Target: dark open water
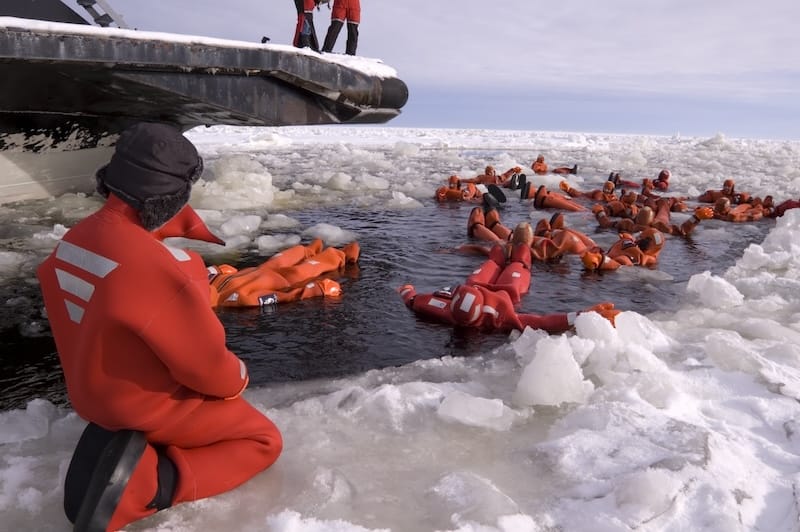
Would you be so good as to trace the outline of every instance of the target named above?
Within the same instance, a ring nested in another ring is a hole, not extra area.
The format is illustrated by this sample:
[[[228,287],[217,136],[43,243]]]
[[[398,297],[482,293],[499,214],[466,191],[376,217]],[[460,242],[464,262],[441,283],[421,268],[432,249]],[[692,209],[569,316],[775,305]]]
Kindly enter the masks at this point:
[[[344,295],[340,300],[307,300],[270,309],[222,309],[218,314],[227,329],[229,346],[247,362],[251,375],[251,387],[271,382],[337,377],[444,355],[463,356],[484,352],[505,343],[506,334],[483,335],[418,320],[403,304],[394,289],[408,281],[424,292],[461,282],[484,258],[446,252],[466,242],[466,220],[472,204],[439,205],[430,200],[420,209],[401,211],[367,210],[360,207],[340,207],[284,213],[309,226],[323,221],[356,233],[362,249],[358,267],[347,270],[341,279]],[[750,242],[761,242],[775,222],[768,220],[755,224],[739,225],[705,220],[690,239],[669,237],[657,272],[612,272],[593,274],[584,273],[578,257],[571,256],[556,264],[534,264],[532,289],[521,304],[521,311],[542,313],[580,310],[607,299],[623,310],[635,310],[643,314],[674,309],[682,296],[685,283],[693,274],[708,270],[718,275],[733,264]],[[3,390],[0,411],[22,407],[31,399],[41,397],[63,406],[68,404],[51,337],[22,338],[13,326],[0,328],[0,386]],[[572,213],[567,215],[567,225],[586,231],[604,247],[615,238],[614,233],[594,233],[595,224],[590,214]],[[511,196],[502,211],[504,224],[511,226],[529,216],[530,206]],[[31,314],[36,314],[41,304],[37,286],[24,284],[13,291],[32,299]],[[264,257],[245,257],[236,265],[240,267],[259,263]],[[719,239],[719,229],[737,233],[739,238]],[[553,213],[545,211],[535,213],[534,222]]]

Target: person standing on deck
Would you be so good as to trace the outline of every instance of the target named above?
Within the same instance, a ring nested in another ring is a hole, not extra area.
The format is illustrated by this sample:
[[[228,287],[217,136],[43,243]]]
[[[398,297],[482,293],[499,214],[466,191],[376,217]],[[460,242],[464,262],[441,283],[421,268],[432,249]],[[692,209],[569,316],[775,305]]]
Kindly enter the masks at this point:
[[[314,25],[313,14],[313,9],[319,5],[319,0],[295,0],[295,4],[298,16],[296,29],[293,43],[296,47],[301,48],[308,47],[317,52],[320,51],[319,45]]]
[[[330,25],[327,32],[322,51],[327,53],[332,51],[339,34],[346,20],[347,23],[346,55],[355,55],[358,43],[360,16],[361,12],[360,7],[360,0],[334,0],[333,5]]]

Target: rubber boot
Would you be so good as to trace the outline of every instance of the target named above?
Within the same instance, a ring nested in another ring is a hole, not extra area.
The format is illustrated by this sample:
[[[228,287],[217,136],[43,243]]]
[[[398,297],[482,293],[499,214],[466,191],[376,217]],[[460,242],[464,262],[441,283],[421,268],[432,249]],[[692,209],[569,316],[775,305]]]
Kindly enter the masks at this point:
[[[332,52],[334,46],[340,32],[343,26],[343,22],[338,20],[332,20],[330,25],[327,31],[323,46],[322,51],[328,53]]]
[[[358,42],[359,32],[357,23],[348,22],[347,27],[348,33],[346,45],[346,55],[356,55],[356,51]]]
[[[530,182],[526,182],[525,184],[521,186],[520,191],[520,198],[521,200],[530,199],[532,196],[531,192],[532,188],[532,183]]]
[[[500,205],[499,201],[490,193],[489,192],[482,194],[482,201],[485,213],[491,210],[496,210]]]
[[[556,213],[552,215],[549,223],[552,229],[563,229],[565,224],[564,217],[563,213]]]
[[[69,520],[75,523],[74,531],[94,531],[103,532],[109,528],[116,528],[170,506],[177,482],[177,470],[171,460],[147,444],[143,433],[130,430],[110,432],[91,422],[83,432],[70,463],[65,481],[64,509]]]

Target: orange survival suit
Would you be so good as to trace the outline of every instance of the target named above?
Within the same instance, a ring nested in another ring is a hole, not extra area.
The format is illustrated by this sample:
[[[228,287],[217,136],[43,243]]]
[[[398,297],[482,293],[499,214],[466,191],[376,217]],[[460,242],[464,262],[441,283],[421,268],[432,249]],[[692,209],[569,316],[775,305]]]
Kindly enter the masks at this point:
[[[210,281],[212,306],[236,307],[247,306],[264,306],[317,297],[337,297],[341,295],[340,283],[332,279],[317,279],[323,274],[342,270],[346,264],[357,262],[359,250],[357,243],[353,242],[340,250],[330,246],[323,250],[321,241],[317,240],[308,246],[297,245],[277,254],[257,267],[253,267],[237,270],[230,266],[219,267],[213,266],[208,268]]]
[[[282,449],[281,435],[273,423],[240,396],[250,380],[244,362],[226,348],[224,329],[210,305],[207,271],[201,257],[194,252],[167,246],[161,240],[162,234],[149,232],[141,226],[137,211],[112,194],[101,209],[72,227],[37,271],[71,403],[81,417],[111,431],[131,429],[143,432],[148,443],[112,516],[108,529],[117,529],[157,511],[151,504],[159,487],[157,469],[161,463],[160,455],[167,455],[178,471],[172,504],[208,497],[234,488],[274,463]],[[167,224],[172,229],[184,225],[190,232],[211,234],[188,205]]]

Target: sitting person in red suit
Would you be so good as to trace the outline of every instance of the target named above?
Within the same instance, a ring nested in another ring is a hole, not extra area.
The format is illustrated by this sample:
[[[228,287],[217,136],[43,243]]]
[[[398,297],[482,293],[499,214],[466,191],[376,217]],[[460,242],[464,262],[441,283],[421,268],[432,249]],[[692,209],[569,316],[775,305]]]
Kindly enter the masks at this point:
[[[88,424],[76,447],[65,477],[64,511],[77,530],[116,530],[170,506],[230,491],[271,466],[282,452],[282,437],[276,425],[241,396],[250,381],[245,363],[227,348],[224,328],[210,305],[207,266],[196,252],[167,245],[162,239],[168,236],[211,235],[187,205],[193,184],[202,172],[202,160],[193,144],[171,125],[141,122],[120,133],[111,161],[97,172],[97,191],[107,199],[100,209],[72,227],[37,270],[43,297],[72,407]],[[182,235],[156,233],[180,212],[187,213],[176,225],[188,230]]]

